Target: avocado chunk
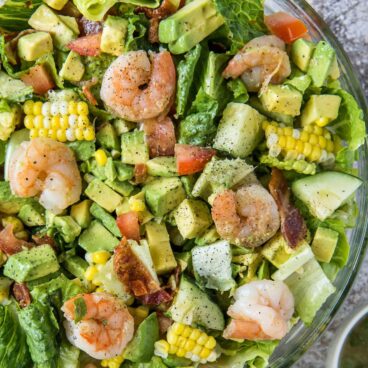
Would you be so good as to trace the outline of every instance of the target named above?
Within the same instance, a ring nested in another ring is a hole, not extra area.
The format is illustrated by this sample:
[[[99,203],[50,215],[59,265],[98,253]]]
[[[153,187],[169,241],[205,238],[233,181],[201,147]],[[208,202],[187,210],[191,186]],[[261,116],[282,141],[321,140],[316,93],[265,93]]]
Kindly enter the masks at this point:
[[[266,119],[249,105],[238,103],[229,103],[223,113],[223,116],[219,125],[218,128],[213,147],[218,150],[227,152],[234,157],[245,158],[251,154],[262,138],[262,122]]]
[[[32,198],[23,198],[14,196],[11,192],[9,182],[5,181],[0,181],[0,212],[11,215],[19,212],[22,207],[26,204],[37,202]]]
[[[124,51],[125,45],[125,40],[128,28],[128,20],[122,18],[109,15],[103,25],[102,35],[100,48],[102,52],[103,52],[117,56],[121,55]]]
[[[59,232],[64,240],[68,243],[72,242],[79,236],[81,232],[81,228],[74,219],[70,216],[55,216],[53,220],[53,224],[54,226]]]
[[[339,79],[341,75],[338,62],[337,59],[336,55],[333,61],[330,69],[329,76],[332,80],[337,80]]]
[[[154,350],[154,346],[155,342],[159,340],[159,328],[158,321],[156,313],[152,313],[146,318],[143,321],[138,327],[133,338],[126,348],[124,352],[124,357],[128,360],[133,362],[140,363],[149,362],[153,356]]]
[[[78,161],[86,161],[94,156],[94,154],[96,150],[95,146],[95,142],[91,141],[75,141],[73,142],[69,142],[68,141],[67,146],[72,149]]]
[[[173,270],[177,265],[173,252],[171,248],[169,235],[166,228],[165,224],[163,223],[160,224],[155,222],[149,221],[145,226],[146,231],[146,235],[149,247],[155,270],[158,275],[161,275],[169,272]]]
[[[59,270],[59,264],[54,251],[50,245],[42,245],[25,250],[24,250],[9,257],[4,267],[4,275],[20,283],[37,279],[46,276]]]
[[[114,235],[117,237],[121,237],[121,234],[116,222],[115,218],[112,216],[96,203],[93,203],[90,208],[90,213],[91,211],[92,216],[101,221],[104,226]]]
[[[135,128],[136,128],[137,124],[136,123],[127,121],[123,119],[115,119],[112,123],[115,130],[118,135],[119,136],[132,130]]]
[[[60,10],[65,6],[68,1],[69,0],[43,0],[47,5],[56,10]]]
[[[82,62],[80,55],[73,51],[70,51],[61,68],[59,74],[60,77],[71,82],[79,82],[82,78],[84,74],[85,70],[84,64]]]
[[[215,226],[212,226],[208,229],[207,229],[203,235],[195,239],[195,244],[200,246],[207,245],[214,243],[220,238],[219,234],[218,234]]]
[[[121,147],[119,147],[119,142],[118,137],[114,128],[110,123],[104,123],[99,129],[97,133],[96,134],[96,140],[99,145],[104,148],[108,150],[117,150]]]
[[[292,116],[296,116],[300,115],[300,110],[302,105],[303,99],[303,95],[296,89],[292,87],[285,85],[269,85],[266,91],[260,95],[260,100],[263,106],[267,111],[274,112],[286,115]]]
[[[296,76],[286,81],[285,80],[285,84],[290,86],[294,88],[303,94],[304,94],[307,89],[308,89],[312,82],[312,80],[310,76],[306,74],[303,75],[297,76]]]
[[[303,127],[313,123],[320,119],[327,119],[328,123],[336,119],[338,116],[341,103],[341,97],[334,95],[326,95],[312,95],[306,104],[302,112],[301,119],[301,123]]]
[[[53,52],[53,44],[52,39],[49,33],[45,32],[36,32],[32,33],[26,35],[19,38],[17,48],[18,46],[18,54],[20,58],[26,61],[34,61],[44,55]]]
[[[82,229],[84,229],[88,227],[91,221],[90,206],[91,208],[92,201],[90,200],[85,200],[81,202],[76,204],[71,207],[70,215],[77,223]]]
[[[194,199],[185,199],[178,207],[175,211],[175,215],[174,215],[177,226],[182,236],[187,239],[192,239],[197,237],[204,233],[207,228],[212,224],[212,218],[208,207],[205,203],[200,200]]]
[[[317,45],[309,65],[307,73],[311,76],[314,86],[318,87],[322,87],[327,79],[329,75],[333,62],[336,56],[336,54],[334,50],[328,43],[324,41],[320,41]]]
[[[297,40],[292,44],[291,52],[291,56],[292,60],[298,68],[304,72],[308,70],[309,65],[315,48],[315,45],[311,42],[301,38]]]
[[[69,51],[66,46],[69,43],[76,38],[75,33],[67,26],[62,21],[55,12],[45,5],[40,5],[37,9],[32,15],[28,21],[29,25],[36,30],[42,31],[49,32],[53,38],[55,47],[63,51]]]
[[[136,131],[125,133],[121,136],[122,162],[124,163],[135,165],[135,164],[146,163],[149,159],[149,151],[147,143],[145,142],[144,131]]]
[[[181,322],[188,325],[195,325],[202,326],[209,329],[223,331],[225,324],[224,317],[218,305],[213,302],[206,293],[197,286],[186,276],[182,275],[178,291],[168,312],[168,313],[175,322]]]
[[[71,16],[59,15],[58,15],[62,22],[72,30],[75,34],[75,35],[79,35],[80,33],[79,26],[76,18]]]
[[[64,268],[68,271],[74,276],[82,280],[86,279],[85,278],[85,272],[89,265],[87,261],[86,261],[82,258],[78,256],[72,256],[74,257],[67,258],[62,264]]]
[[[93,201],[94,201],[102,207],[109,212],[112,212],[118,207],[122,200],[122,197],[113,190],[108,186],[98,179],[94,179],[88,186],[85,191],[85,194]]]
[[[134,168],[131,166],[123,163],[119,161],[114,161],[115,168],[117,175],[117,179],[120,181],[124,181],[131,180],[134,176]]]
[[[152,176],[171,177],[173,177],[178,176],[176,160],[175,157],[156,157],[146,162],[147,169],[147,173]]]
[[[120,181],[116,180],[110,181],[111,180],[106,180],[105,183],[107,185],[116,192],[120,194],[125,197],[127,197],[134,191],[135,187],[128,181]]]
[[[20,210],[18,214],[19,219],[27,226],[33,227],[36,226],[41,226],[45,225],[45,211],[43,207],[37,202],[32,202],[34,203],[25,204]]]
[[[177,54],[185,53],[213,32],[222,25],[224,24],[224,19],[217,11],[215,6],[211,0],[197,0],[189,3],[172,15],[160,22],[159,29],[159,39],[161,43],[169,43],[169,48],[172,53]]]
[[[94,219],[91,223],[87,229],[83,231],[78,240],[78,244],[85,250],[90,253],[101,250],[113,251],[119,243],[119,239],[112,234],[98,221]]]
[[[326,228],[322,227],[318,227],[315,234],[311,247],[313,252],[315,256],[318,261],[323,262],[329,263],[331,260],[336,248],[338,241],[339,237],[339,233],[331,229]]]
[[[160,217],[173,210],[185,199],[185,192],[181,182],[179,178],[159,178],[161,179],[156,179],[144,186],[145,195],[145,199],[150,209],[155,216]]]

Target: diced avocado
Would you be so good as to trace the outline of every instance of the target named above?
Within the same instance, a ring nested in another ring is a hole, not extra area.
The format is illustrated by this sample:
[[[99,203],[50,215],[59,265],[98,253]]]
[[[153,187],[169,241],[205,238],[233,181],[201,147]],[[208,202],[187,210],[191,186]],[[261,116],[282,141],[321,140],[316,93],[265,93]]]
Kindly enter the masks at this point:
[[[45,225],[45,211],[43,207],[37,202],[32,202],[34,203],[25,204],[20,210],[18,214],[19,219],[21,219],[23,223],[27,226],[33,227],[34,226],[41,226]]]
[[[212,244],[216,242],[220,237],[219,234],[218,234],[215,226],[213,226],[206,230],[206,231],[201,237],[197,237],[195,240],[195,244],[200,246]]]
[[[179,54],[186,52],[199,43],[218,28],[224,23],[224,19],[217,11],[215,6],[211,0],[199,0],[191,2],[169,17],[160,22],[159,29],[159,39],[161,43],[169,43],[169,48],[172,53]]]
[[[125,40],[128,28],[128,20],[118,17],[108,15],[103,25],[102,35],[100,48],[102,52],[103,52],[117,56],[121,55],[124,51],[125,44]]]
[[[332,215],[336,209],[340,207],[362,184],[362,180],[358,178],[341,172],[326,171],[315,175],[306,177],[295,181],[292,184],[292,190],[295,196],[307,205],[308,208],[312,215],[323,221],[328,217]]]
[[[43,0],[47,5],[56,10],[60,10],[65,6],[68,1],[69,0]]]
[[[322,227],[318,227],[315,234],[311,247],[313,252],[315,256],[318,261],[323,262],[329,263],[331,260],[336,248],[338,241],[339,237],[339,233],[331,229],[326,228]]]
[[[89,265],[87,261],[86,261],[82,258],[78,256],[75,256],[68,258],[62,263],[63,267],[73,275],[81,280],[84,280],[85,276],[85,272]]]
[[[303,99],[303,95],[296,89],[292,87],[285,85],[269,85],[265,92],[261,93],[260,100],[263,106],[267,111],[274,112],[286,115],[295,116],[300,115],[300,110],[302,105]]]
[[[0,181],[0,212],[10,215],[18,213],[25,204],[34,203],[36,199],[30,198],[23,198],[14,196],[11,192],[9,182],[4,181]]]
[[[333,80],[337,80],[339,79],[341,75],[337,59],[336,55],[331,65],[329,73],[329,77]]]
[[[334,50],[328,43],[324,41],[320,41],[316,47],[309,65],[307,73],[311,76],[314,86],[318,87],[322,87],[327,79],[329,75],[333,62],[336,56],[336,54]]]
[[[131,180],[134,176],[134,168],[131,166],[123,163],[119,161],[114,161],[115,168],[117,173],[117,179],[120,181],[124,181]]]
[[[181,182],[179,178],[159,178],[161,179],[156,179],[149,183],[145,185],[144,189],[145,193],[145,200],[153,214],[158,217],[162,217],[162,216],[176,208],[185,198],[185,192]]]
[[[91,211],[92,216],[101,221],[104,226],[114,235],[118,237],[121,237],[121,233],[116,223],[116,219],[112,216],[96,203],[93,203],[90,208],[90,213]]]
[[[193,198],[192,193],[197,177],[194,175],[190,175],[186,176],[181,176],[180,179],[181,180],[186,193],[188,197]]]
[[[133,362],[140,363],[149,362],[153,356],[154,350],[154,346],[155,342],[159,340],[159,326],[157,317],[156,313],[152,313],[140,323],[134,335],[133,339],[129,343],[124,351],[124,357],[128,360]]]
[[[75,220],[70,216],[55,216],[53,220],[53,224],[57,230],[58,230],[65,241],[65,242],[69,243],[73,241],[79,236],[81,232],[81,228]]]
[[[175,253],[175,257],[177,261],[180,266],[182,272],[184,272],[187,268],[191,267],[191,253],[190,251],[186,251],[188,252]]]
[[[303,127],[310,124],[315,123],[319,119],[323,118],[327,118],[329,122],[335,120],[338,116],[341,103],[341,97],[334,95],[312,95],[306,104],[302,112],[301,119],[301,123]]]
[[[79,82],[82,78],[84,74],[85,70],[85,68],[80,56],[80,55],[73,51],[70,51],[61,68],[59,74],[60,77],[71,82]]]
[[[310,76],[306,74],[305,75],[297,76],[296,76],[291,79],[285,81],[285,84],[290,86],[296,89],[303,94],[308,89],[312,82],[312,80]]]
[[[75,35],[79,35],[80,33],[79,26],[76,18],[72,16],[58,15],[62,22],[72,30],[75,34]]]
[[[194,199],[185,199],[178,207],[175,211],[175,215],[174,215],[177,226],[182,236],[187,239],[192,239],[203,234],[206,229],[212,224],[212,218],[207,204],[200,200]]]
[[[130,198],[124,198],[124,200],[122,203],[116,210],[117,215],[118,215],[132,211],[131,204],[137,201],[141,202],[145,202],[145,195],[144,191],[142,191],[134,195],[130,196]],[[149,212],[147,208],[142,209],[144,210],[138,212],[139,221],[142,226],[154,218],[154,216]]]
[[[94,179],[88,186],[85,191],[85,193],[90,199],[94,201],[102,207],[109,212],[112,212],[118,207],[122,200],[122,197],[113,190],[108,186],[98,179]]]
[[[176,226],[172,226],[168,225],[168,233],[169,231],[170,240],[174,245],[179,246],[183,246],[186,241],[182,236]]]
[[[64,24],[55,12],[45,5],[40,5],[37,9],[32,15],[28,21],[29,25],[36,30],[48,32],[52,35],[56,47],[64,51],[67,51],[66,45],[73,40],[76,36],[74,32]]]
[[[18,48],[18,54],[20,58],[26,61],[34,61],[44,55],[53,52],[53,44],[52,39],[49,33],[45,32],[35,32],[23,36],[19,38],[17,46]]]
[[[213,289],[220,291],[225,291],[229,290],[235,286],[235,282],[232,276],[232,270],[231,266],[232,258],[232,254],[230,245],[227,241],[221,240],[219,242],[204,246],[196,247],[192,249],[192,260],[194,272],[204,284],[206,288]]]
[[[146,162],[147,168],[147,173],[150,175],[154,176],[171,177],[178,176],[177,170],[177,166],[175,157],[156,157]]]
[[[78,161],[86,161],[94,156],[94,154],[96,150],[94,141],[75,141],[73,142],[69,142],[67,143],[68,147],[72,149]]]
[[[145,142],[144,131],[136,131],[125,133],[121,136],[122,160],[123,163],[135,165],[135,164],[146,163],[149,159],[149,151],[147,143]]]
[[[116,180],[110,181],[109,180],[105,181],[106,186],[107,185],[116,192],[120,194],[125,197],[127,197],[134,191],[135,187],[128,181],[120,181]]]
[[[160,224],[155,222],[150,221],[145,225],[147,241],[148,241],[149,248],[155,269],[158,275],[164,274],[169,272],[173,270],[177,265],[173,252],[171,248],[169,235],[167,231],[166,227],[164,223]]]
[[[4,275],[20,283],[37,279],[58,271],[60,267],[55,253],[50,245],[41,245],[25,250],[24,250],[9,257],[4,267]]]
[[[108,157],[107,160],[107,161],[104,167],[105,169],[105,174],[108,181],[113,181],[116,179],[117,175],[116,169],[113,161],[112,157]]]
[[[292,60],[299,69],[305,72],[307,71],[315,48],[315,46],[313,43],[302,38],[300,38],[292,44],[291,55]]]
[[[91,200],[85,200],[81,202],[72,206],[71,209],[70,214],[75,221],[77,222],[80,227],[84,229],[88,227],[91,221],[91,216],[90,209],[92,202]]]
[[[132,130],[137,127],[137,124],[133,122],[131,122],[121,119],[117,119],[113,121],[113,126],[116,131],[116,132],[118,135],[119,136]]]
[[[221,151],[225,151],[235,157],[245,158],[247,156],[251,154],[262,138],[262,130],[261,126],[265,118],[249,105],[238,103],[229,103],[223,113],[223,116],[219,125],[218,128],[213,147]]]
[[[108,150],[117,150],[121,147],[119,147],[119,142],[118,137],[114,128],[110,123],[107,122],[100,126],[97,133],[96,134],[96,140],[99,145]]]
[[[182,275],[178,291],[168,312],[172,319],[177,322],[181,322],[185,324],[194,326],[196,325],[210,329],[223,331],[225,324],[224,317],[220,309],[208,296],[208,295],[197,286],[186,276]]]
[[[79,238],[78,243],[83,249],[90,253],[101,250],[113,251],[119,243],[119,239],[112,235],[98,220],[94,220],[87,229],[83,231]]]
[[[288,115],[281,114],[274,112],[267,111],[263,106],[258,97],[252,96],[249,100],[249,105],[256,109],[259,112],[263,115],[270,118],[271,119],[284,124],[288,126],[293,126],[293,123],[294,119],[292,116]]]

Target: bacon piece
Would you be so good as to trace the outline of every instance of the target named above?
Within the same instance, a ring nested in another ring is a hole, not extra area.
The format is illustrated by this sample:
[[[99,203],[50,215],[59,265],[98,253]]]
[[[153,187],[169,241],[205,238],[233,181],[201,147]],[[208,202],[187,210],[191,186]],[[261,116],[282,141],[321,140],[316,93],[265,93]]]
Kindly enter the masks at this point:
[[[147,178],[147,168],[146,164],[142,164],[144,163],[140,164],[136,164],[134,168],[134,172],[135,182],[137,184],[142,184]]]
[[[47,244],[51,246],[56,252],[57,248],[57,245],[54,239],[48,235],[44,235],[34,234],[36,235],[32,235],[32,239],[36,245],[42,245]]]
[[[157,316],[158,320],[160,336],[161,336],[165,335],[169,328],[173,323],[174,322],[172,319],[165,316],[162,311],[156,311]]]
[[[14,225],[10,224],[9,223],[0,233],[0,250],[4,252],[7,255],[12,255],[20,252],[27,248],[30,248],[34,246],[34,244],[25,241],[20,239],[16,238],[13,231]]]
[[[160,287],[156,280],[154,280],[146,267],[133,251],[125,238],[124,238],[115,250],[113,263],[115,272],[120,280],[135,297],[140,297],[160,291]]]
[[[287,182],[283,174],[280,170],[273,168],[269,187],[271,194],[275,200],[279,210],[281,219],[281,232],[291,248],[295,248],[307,235],[307,228],[304,219],[299,210],[292,204],[290,199],[291,193]]]
[[[144,305],[157,305],[171,301],[173,297],[172,293],[170,293],[163,289],[160,289],[160,290],[154,293],[145,295],[143,297],[139,298]]]
[[[98,102],[90,89],[98,83],[98,79],[95,77],[88,81],[83,81],[82,87],[82,91],[85,96],[87,99],[93,106],[97,106]]]
[[[13,294],[15,298],[19,304],[21,308],[24,308],[28,306],[31,302],[31,296],[28,288],[25,283],[14,283],[13,288]]]
[[[82,17],[78,22],[83,35],[87,35],[94,34],[102,32],[102,29],[103,27],[101,22],[91,21],[84,17]]]

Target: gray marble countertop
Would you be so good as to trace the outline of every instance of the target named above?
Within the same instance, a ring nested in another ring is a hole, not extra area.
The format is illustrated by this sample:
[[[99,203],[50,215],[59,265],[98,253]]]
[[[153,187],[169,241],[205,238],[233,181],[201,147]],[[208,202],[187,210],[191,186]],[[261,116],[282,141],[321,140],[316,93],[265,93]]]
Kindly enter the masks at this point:
[[[365,91],[366,96],[368,97],[368,68],[368,5],[367,0],[308,0],[329,25],[344,47],[360,75],[360,79]],[[357,305],[368,301],[368,253],[363,263],[361,269],[347,298],[328,328],[314,345],[297,363],[293,365],[293,368],[324,368],[327,354],[328,348],[338,328],[347,316],[354,310]]]

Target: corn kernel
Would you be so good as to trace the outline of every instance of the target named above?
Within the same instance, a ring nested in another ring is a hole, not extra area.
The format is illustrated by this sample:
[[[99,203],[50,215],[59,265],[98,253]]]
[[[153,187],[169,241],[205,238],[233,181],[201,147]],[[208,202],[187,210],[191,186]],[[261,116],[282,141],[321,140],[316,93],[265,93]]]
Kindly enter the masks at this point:
[[[77,111],[79,115],[88,115],[89,112],[87,103],[82,101],[77,103]]]
[[[43,102],[42,109],[42,115],[44,116],[48,116],[50,115],[51,103],[49,102],[45,102],[44,104]]]
[[[66,137],[68,141],[75,141],[76,139],[74,130],[70,128],[66,129]]]
[[[100,286],[96,288],[95,291],[96,292],[105,292],[104,288]]]
[[[324,134],[323,132],[324,137],[328,140],[331,140],[332,138],[331,133],[326,129],[324,129]]]
[[[66,130],[62,129],[58,129],[56,133],[56,137],[58,141],[62,142],[66,142],[67,138],[66,137]]]
[[[84,136],[85,140],[90,141],[94,140],[95,139],[95,135],[94,128],[91,126],[90,126],[84,129]]]
[[[318,143],[321,149],[325,149],[327,145],[327,141],[325,137],[321,135],[320,137],[319,135],[319,141]]]
[[[135,309],[136,318],[137,317],[143,320],[144,319],[148,316],[149,312],[149,309],[147,307],[143,306],[140,306]]]
[[[178,352],[178,347],[174,345],[170,345],[169,350],[169,354],[176,354],[177,350]]]
[[[33,115],[41,115],[42,113],[42,109],[43,103],[40,101],[38,101],[34,103],[33,108]]]
[[[201,351],[199,355],[199,356],[201,359],[205,359],[210,355],[211,351],[210,349],[204,347]]]
[[[86,270],[84,275],[87,281],[92,281],[97,274],[98,272],[97,268],[94,266],[89,266]]]
[[[310,136],[309,143],[313,145],[313,146],[318,144],[318,136],[314,134],[311,134]]]
[[[327,140],[326,148],[327,152],[329,152],[330,153],[334,151],[334,144],[331,140]]]
[[[280,136],[278,140],[278,144],[281,149],[282,147],[282,149],[286,147],[286,137],[284,136]]]
[[[187,339],[185,337],[181,336],[179,336],[177,340],[177,342],[178,343],[174,344],[180,348],[184,348],[184,346],[186,343]]]
[[[77,128],[78,122],[78,116],[76,115],[69,115],[69,127],[72,128]]]
[[[39,137],[44,138],[46,138],[48,135],[48,129],[40,128],[42,129],[39,129],[38,133]]]
[[[48,116],[47,116],[43,118],[43,127],[46,129],[50,129],[51,127],[51,118]]]
[[[286,141],[286,150],[293,150],[295,146],[296,142],[295,138],[294,138],[291,136],[287,136]]]
[[[43,128],[43,123],[44,117],[41,115],[37,115],[36,117],[35,115],[34,122],[34,127],[35,129],[39,129]]]
[[[195,355],[198,355],[198,357],[203,347],[202,345],[197,344],[193,350],[192,349],[192,353]]]
[[[79,128],[75,129],[75,136],[78,141],[84,140],[84,134],[83,129]]]
[[[197,340],[200,336],[201,335],[201,331],[198,329],[193,329],[189,337],[189,339],[196,341],[197,341]]]
[[[170,347],[168,342],[164,340],[158,340],[160,341],[156,341],[154,345],[155,349],[155,354],[157,350],[158,351],[163,352],[168,354],[169,353],[169,349]]]
[[[312,150],[312,146],[309,142],[305,142],[304,146],[303,155],[307,157],[311,154]]]
[[[105,166],[107,162],[107,156],[104,150],[102,149],[98,149],[95,153],[95,157],[96,161],[99,166]]]
[[[185,327],[181,335],[182,336],[186,338],[189,337],[190,334],[192,330],[193,329],[189,326],[185,326]]]
[[[24,124],[27,129],[33,129],[34,127],[34,116],[32,115],[26,115],[24,119]]]
[[[65,129],[69,128],[69,117],[68,115],[64,115],[60,117],[60,128]]]
[[[287,136],[292,136],[293,134],[293,128],[289,127],[285,127],[284,130],[284,135]]]
[[[60,116],[53,116],[51,119],[51,128],[55,129],[59,129],[60,127]]]
[[[316,125],[320,127],[323,127],[329,124],[330,120],[328,118],[324,117],[322,118],[320,118],[315,121]]]
[[[176,353],[177,356],[180,357],[184,357],[186,353],[186,352],[183,348],[179,348]]]
[[[90,123],[89,119],[87,115],[80,115],[78,118],[78,127],[82,129],[87,128],[90,124]]]
[[[299,153],[299,154],[303,154],[304,148],[304,143],[302,141],[298,140],[295,146],[295,151]]]
[[[216,345],[216,341],[214,337],[210,336],[208,340],[207,341],[204,346],[206,347],[204,348],[210,349],[214,349]]]
[[[308,133],[313,133],[314,129],[312,125],[308,125],[304,127],[304,131]]]
[[[59,114],[59,103],[57,102],[53,102],[52,104],[51,102],[50,110],[50,114],[53,116],[55,116]]]
[[[145,210],[146,208],[144,201],[139,199],[134,198],[130,198],[129,201],[129,207],[131,211],[137,212],[141,212]]]
[[[277,127],[271,126],[273,125],[268,125],[266,129],[265,130],[266,137],[267,136],[271,134],[276,134],[277,132]]]
[[[102,284],[102,282],[100,280],[94,279],[93,278],[92,283],[93,285],[97,286],[101,286]]]
[[[56,140],[57,138],[57,130],[53,129],[48,129],[48,138],[50,138]]]
[[[196,345],[196,342],[192,340],[188,340],[190,339],[186,340],[186,341],[184,345],[184,349],[188,351],[192,351]]]
[[[197,341],[197,342],[199,345],[203,345],[207,342],[208,336],[206,333],[202,332],[200,336]]]
[[[311,161],[319,161],[320,158],[322,153],[320,148],[318,146],[314,146],[316,147],[313,147],[312,151],[309,157]]]
[[[110,257],[110,253],[107,251],[103,250],[101,251],[97,251],[93,253],[92,254],[91,258],[92,258],[93,263],[100,264],[105,264],[108,260]]]
[[[262,122],[262,129],[265,130],[266,130],[269,125],[272,125],[266,120]]]
[[[30,139],[33,139],[38,137],[38,130],[34,129],[31,129],[30,132]]]
[[[167,333],[167,337],[166,337],[169,344],[172,345],[177,345],[178,339],[178,335],[176,334],[175,333],[172,329],[169,329]]]
[[[2,226],[5,227],[8,225],[13,225],[13,229],[14,233],[24,230],[24,226],[21,220],[13,216],[9,216],[2,218],[1,223],[2,221]]]
[[[61,115],[65,115],[68,114],[68,102],[66,101],[61,101],[59,104],[59,112]]]
[[[9,295],[9,294],[8,290],[2,290],[0,293],[0,302],[1,304],[4,300],[8,299]]]
[[[75,101],[70,101],[68,105],[68,112],[70,115],[74,114],[76,115],[78,113],[77,104]]]
[[[302,131],[300,136],[300,140],[303,142],[308,142],[310,138],[310,136],[308,132],[304,131]]]
[[[29,100],[25,101],[25,102],[23,106],[23,110],[26,115],[31,115],[33,114],[34,106],[34,102],[32,100]]]
[[[180,335],[181,335],[184,330],[185,326],[184,324],[176,322],[176,323],[173,324],[170,328],[175,334]]]
[[[313,128],[314,130],[314,134],[318,135],[319,136],[323,135],[323,129],[320,127],[316,125],[315,124]]]

